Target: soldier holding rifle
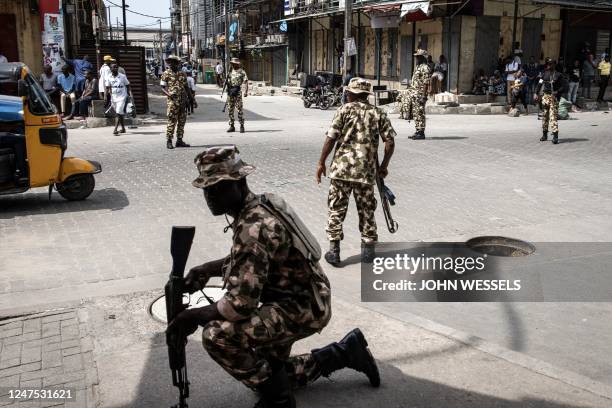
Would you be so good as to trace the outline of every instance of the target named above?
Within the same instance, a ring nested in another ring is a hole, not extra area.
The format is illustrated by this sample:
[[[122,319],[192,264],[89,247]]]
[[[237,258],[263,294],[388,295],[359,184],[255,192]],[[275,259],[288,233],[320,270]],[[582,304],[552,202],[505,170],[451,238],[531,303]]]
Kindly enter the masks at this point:
[[[365,373],[373,386],[379,386],[380,380],[377,365],[368,348],[366,340],[359,329],[352,330],[342,340],[297,356],[289,356],[293,343],[323,330],[331,318],[331,295],[329,282],[318,262],[320,248],[312,235],[283,200],[270,194],[256,195],[250,191],[245,178],[256,169],[242,161],[235,146],[210,147],[194,159],[201,175],[193,181],[193,186],[203,189],[204,197],[213,215],[228,215],[234,219],[229,226],[233,231],[233,245],[229,256],[191,269],[184,282],[184,289],[191,293],[203,289],[211,276],[222,276],[227,291],[220,300],[208,306],[181,311],[170,323],[167,330],[168,336],[185,338],[196,330],[198,326],[203,326],[203,346],[213,359],[231,375],[248,387],[258,391],[262,398],[255,407],[264,408],[292,408],[296,405],[291,389],[309,384],[321,376],[329,376],[332,372],[347,367]]]
[[[368,103],[368,97],[371,93],[371,83],[361,78],[352,78],[346,88],[348,103],[339,108],[327,133],[318,165],[316,176],[317,183],[321,183],[321,177],[326,175],[326,160],[334,147],[336,148],[330,169],[329,178],[331,179],[328,198],[329,213],[326,231],[330,244],[330,249],[325,255],[326,261],[335,266],[340,263],[340,241],[344,238],[342,224],[347,213],[350,194],[354,195],[358,213],[362,244],[361,262],[371,262],[374,256],[374,245],[378,239],[375,212],[377,203],[374,192],[376,176],[383,178],[388,174],[388,165],[394,150],[394,138],[396,134],[389,119],[384,111]],[[383,159],[377,170],[377,156],[379,137],[383,140],[385,146]]]

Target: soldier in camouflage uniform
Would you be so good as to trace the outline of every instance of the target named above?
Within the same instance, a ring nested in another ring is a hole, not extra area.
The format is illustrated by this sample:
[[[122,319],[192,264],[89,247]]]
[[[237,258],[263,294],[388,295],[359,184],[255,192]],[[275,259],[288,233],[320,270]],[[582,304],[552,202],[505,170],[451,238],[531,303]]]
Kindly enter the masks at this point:
[[[417,61],[417,65],[412,77],[411,86],[406,93],[402,95],[400,113],[400,117],[409,120],[414,117],[416,132],[411,138],[416,140],[425,139],[425,106],[427,99],[429,83],[432,75],[431,70],[426,61],[427,51],[420,49],[415,54]]]
[[[326,261],[335,266],[340,263],[340,242],[343,238],[342,224],[345,218],[351,193],[354,195],[358,213],[362,244],[362,261],[370,262],[374,255],[373,245],[378,239],[375,217],[376,199],[374,194],[376,175],[384,177],[388,174],[387,167],[394,150],[394,138],[396,134],[385,112],[369,104],[368,97],[371,93],[371,83],[361,78],[353,78],[346,88],[348,103],[338,109],[326,137],[318,165],[316,178],[319,184],[326,171],[325,162],[332,149],[336,147],[330,170],[329,178],[331,179],[328,200],[329,215],[326,231],[330,244],[330,249],[325,255]],[[377,156],[379,137],[384,141],[385,147],[384,157],[377,171]]]
[[[545,70],[538,83],[534,97],[536,103],[540,102],[541,109],[543,110],[542,119],[543,134],[540,141],[546,141],[548,136],[549,122],[553,133],[552,144],[558,144],[558,113],[559,101],[562,96],[566,94],[568,87],[567,81],[563,75],[556,71],[556,62],[547,57],[545,65]]]
[[[241,160],[235,146],[210,147],[195,158],[200,175],[193,183],[194,187],[202,188],[207,204],[213,215],[226,214],[232,216],[233,244],[229,256],[191,269],[185,280],[185,287],[192,293],[203,288],[211,276],[222,276],[226,291],[222,299],[211,305],[182,312],[168,326],[169,331],[185,338],[196,330],[199,325],[204,326],[202,337],[204,347],[213,359],[231,375],[249,387],[260,392],[262,398],[255,407],[295,408],[292,388],[304,386],[322,376],[328,376],[334,371],[347,367],[365,373],[374,387],[381,384],[377,367],[360,329],[353,329],[344,339],[306,354],[291,357],[290,352],[294,342],[321,331],[329,322],[331,315],[331,295],[329,282],[318,262],[304,257],[294,241],[296,236],[285,222],[262,204],[262,196],[255,195],[248,188],[245,177],[256,169]]]
[[[245,133],[244,123],[243,104],[241,89],[242,89],[242,85],[245,85],[244,97],[248,97],[248,78],[246,72],[240,66],[241,64],[239,58],[232,58],[231,61],[232,69],[227,77],[228,95],[228,103],[229,125],[227,132],[235,132],[234,122],[235,124],[234,113],[237,108],[238,114],[238,118],[240,125],[240,132]]]
[[[179,57],[172,55],[167,58],[166,61],[169,67],[161,76],[160,83],[162,87],[162,91],[167,97],[167,119],[168,121],[166,134],[167,138],[167,149],[174,149],[172,142],[175,128],[177,140],[176,147],[189,147],[189,145],[183,141],[184,128],[186,120],[186,108],[187,100],[191,95],[187,88],[187,80],[185,74],[179,69],[180,61]]]

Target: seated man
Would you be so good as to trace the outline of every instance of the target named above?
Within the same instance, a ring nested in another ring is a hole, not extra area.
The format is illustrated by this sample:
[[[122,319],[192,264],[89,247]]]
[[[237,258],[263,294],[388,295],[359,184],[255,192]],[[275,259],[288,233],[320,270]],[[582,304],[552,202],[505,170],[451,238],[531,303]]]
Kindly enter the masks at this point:
[[[76,81],[75,76],[70,73],[68,65],[64,65],[62,68],[62,73],[58,77],[58,83],[60,86],[60,98],[61,114],[66,116],[66,99],[69,98],[72,104],[72,110],[73,112],[75,108],[76,96]],[[72,113],[68,116],[72,119]]]
[[[73,109],[73,113],[78,116],[82,119],[88,115],[88,110],[91,105],[91,101],[98,98],[98,81],[94,76],[92,71],[87,71],[85,75],[86,80],[85,81],[83,92],[80,98],[75,102],[76,109]],[[69,119],[72,117],[68,117],[65,119]]]

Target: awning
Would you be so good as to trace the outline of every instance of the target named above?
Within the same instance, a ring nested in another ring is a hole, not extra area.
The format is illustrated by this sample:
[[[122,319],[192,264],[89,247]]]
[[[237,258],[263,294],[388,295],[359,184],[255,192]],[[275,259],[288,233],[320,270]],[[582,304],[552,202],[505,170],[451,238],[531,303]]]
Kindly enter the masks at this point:
[[[557,5],[563,7],[570,8],[589,9],[607,11],[612,11],[612,0],[592,0],[588,1],[584,0],[533,0],[534,3],[539,4],[544,4]]]
[[[401,9],[400,17],[402,18],[408,14],[420,12],[426,15],[430,15],[432,10],[431,2],[428,0],[427,1],[423,1],[407,3],[402,4]]]

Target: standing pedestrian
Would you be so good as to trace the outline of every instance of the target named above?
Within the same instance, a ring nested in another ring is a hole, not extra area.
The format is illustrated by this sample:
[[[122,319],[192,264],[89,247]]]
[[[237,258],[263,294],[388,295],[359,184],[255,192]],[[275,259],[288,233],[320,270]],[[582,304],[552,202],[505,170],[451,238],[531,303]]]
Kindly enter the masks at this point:
[[[515,78],[515,74],[520,68],[520,64],[517,60],[516,56],[514,60],[507,58],[506,61],[505,69],[506,81],[507,103],[510,104],[512,103],[512,86],[514,82]]]
[[[106,100],[105,94],[105,90],[106,82],[108,78],[111,74],[110,64],[115,61],[111,55],[106,55],[102,58],[104,62],[99,71],[98,91],[101,99]]]
[[[600,76],[599,87],[599,91],[597,101],[600,102],[604,102],[605,93],[610,77],[611,64],[610,63],[610,55],[605,55],[604,60],[599,63],[598,68]]]
[[[176,147],[187,147],[191,146],[183,141],[184,129],[186,118],[186,113],[185,106],[189,97],[186,76],[179,68],[181,60],[177,55],[171,55],[166,60],[168,67],[161,76],[160,83],[163,92],[167,97],[167,118],[168,122],[166,131],[167,145],[167,149],[174,149],[172,142],[174,135],[175,127],[176,129]]]
[[[113,133],[115,136],[126,132],[124,123],[124,119],[126,112],[126,106],[128,97],[131,97],[130,83],[125,75],[119,72],[118,64],[114,62],[110,65],[111,74],[107,79],[105,84],[107,99],[107,105],[112,105],[116,115],[115,122],[115,127]],[[117,131],[120,124],[121,126],[121,131]]]
[[[234,121],[235,123],[234,112],[237,109],[240,126],[240,134],[245,132],[244,124],[243,101],[242,99],[243,95],[241,91],[243,85],[245,86],[244,95],[245,99],[248,95],[248,78],[246,72],[241,67],[241,61],[237,58],[232,58],[230,62],[232,67],[231,71],[228,75],[227,79],[228,83],[228,91],[227,89],[228,101],[229,127],[227,132],[235,132]]]
[[[216,80],[218,87],[223,87],[224,80],[223,77],[224,70],[223,66],[220,61],[217,61],[217,63],[215,67]]]
[[[394,150],[394,139],[396,134],[386,113],[382,110],[369,104],[368,97],[371,93],[371,84],[363,78],[352,78],[346,89],[348,102],[337,110],[331,126],[327,132],[321,155],[318,163],[316,177],[317,183],[321,183],[321,176],[326,176],[326,160],[335,146],[335,150],[328,177],[331,179],[328,197],[328,221],[326,229],[331,248],[325,255],[326,262],[336,267],[340,262],[340,242],[344,237],[342,225],[348,209],[350,195],[353,193],[357,208],[362,245],[361,258],[363,262],[371,262],[374,256],[374,245],[378,239],[375,212],[377,203],[374,192],[377,175],[383,178],[388,174],[388,165]],[[378,166],[377,157],[379,138],[384,141],[384,158]]]
[[[529,63],[524,66],[524,70],[527,77],[527,101],[532,101],[535,89],[537,85],[538,80],[537,80],[539,72],[538,65],[535,60],[534,56],[530,56]]]
[[[76,90],[76,80],[74,75],[70,73],[68,64],[62,67],[62,73],[59,74],[57,79],[60,86],[60,100],[61,114],[65,116],[67,112],[66,109],[66,99],[70,99],[72,106],[73,111],[75,107],[76,95],[75,88]],[[71,119],[73,115],[69,115],[66,119]]]
[[[186,76],[187,81],[188,89],[190,93],[190,98],[188,98],[188,113],[190,114],[194,112],[194,108],[197,108],[197,103],[195,97],[196,91],[196,87],[195,80],[193,76],[193,70],[186,73],[187,77]]]
[[[64,60],[67,64],[73,68],[74,73],[76,80],[76,86],[75,90],[80,94],[83,89],[85,81],[85,76],[86,72],[95,70],[89,59],[88,55],[84,55],[81,59],[68,59],[64,58]],[[63,59],[63,52],[60,47],[60,55]]]
[[[420,140],[425,139],[425,127],[426,123],[425,112],[425,105],[427,101],[428,89],[431,77],[431,71],[426,61],[427,51],[419,48],[415,54],[416,58],[417,66],[413,74],[411,81],[411,86],[402,97],[401,111],[400,115],[405,119],[409,120],[414,117],[416,133],[411,138],[415,140]]]
[[[580,62],[578,58],[574,62],[573,66],[568,69],[568,81],[569,79],[567,99],[576,107],[577,92],[579,87],[581,75],[580,68]]]
[[[565,78],[561,73],[556,71],[556,63],[547,57],[545,65],[545,70],[538,84],[535,99],[538,103],[541,97],[541,106],[543,111],[542,116],[542,122],[543,134],[540,141],[546,141],[548,136],[549,124],[552,129],[553,135],[552,144],[558,144],[558,108],[560,98],[566,93],[568,88]]]
[[[595,70],[597,67],[594,61],[594,56],[587,45],[584,50],[584,59],[582,67],[582,82],[583,80],[582,97],[586,98],[591,99],[591,86],[593,81],[595,77]]]

